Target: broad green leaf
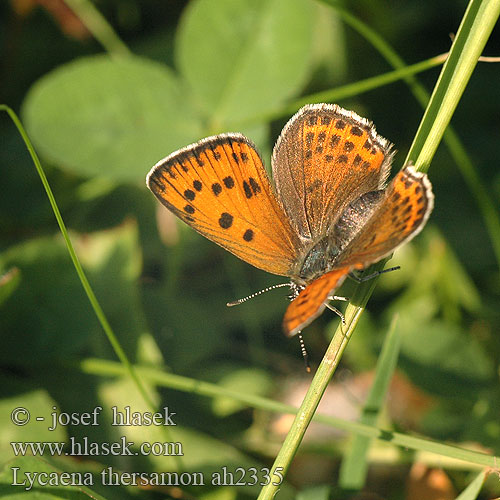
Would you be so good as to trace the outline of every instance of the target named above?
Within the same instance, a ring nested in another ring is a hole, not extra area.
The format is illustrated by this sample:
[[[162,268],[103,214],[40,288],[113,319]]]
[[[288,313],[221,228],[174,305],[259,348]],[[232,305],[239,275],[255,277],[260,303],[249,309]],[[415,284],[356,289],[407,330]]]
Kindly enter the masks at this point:
[[[134,442],[134,450],[140,449],[141,443],[158,443],[154,449],[158,450],[161,442],[168,450],[182,451],[183,456],[145,454],[140,457],[150,466],[151,470],[167,472],[178,470],[180,460],[183,471],[200,471],[203,475],[206,485],[226,486],[222,483],[217,483],[218,478],[223,479],[225,475],[229,485],[231,474],[235,482],[241,478],[248,483],[252,483],[249,470],[255,467],[257,476],[262,479],[263,475],[260,471],[263,466],[258,460],[241,452],[238,447],[197,430],[188,428],[182,424],[190,417],[181,412],[178,407],[167,400],[158,405],[158,412],[165,414],[164,406],[168,408],[168,413],[171,418],[170,426],[147,426],[133,425],[115,426],[114,431],[120,436],[124,436],[128,442]],[[104,409],[102,419],[103,425],[111,423],[112,413],[111,407],[116,406],[115,412],[124,412],[124,406],[130,406],[130,412],[142,412],[147,411],[140,395],[128,379],[116,379],[100,385],[100,397]],[[241,490],[254,497],[259,488],[258,484],[250,484]],[[283,499],[292,498],[292,489],[288,484],[282,483]],[[176,448],[170,448],[168,443],[180,443]],[[201,412],[198,418],[203,418]]]
[[[55,401],[51,399],[45,390],[39,389],[19,393],[7,398],[0,399],[0,462],[3,463],[7,460],[15,457],[17,453],[21,453],[21,449],[11,443],[22,443],[44,441],[51,442],[64,441],[67,436],[66,428],[57,425],[54,430],[49,430],[52,426],[52,419],[51,415]],[[13,384],[12,380],[2,378],[2,383],[10,385],[11,389],[22,390],[19,384]],[[16,425],[11,419],[17,416],[23,421],[28,422],[23,425]],[[14,412],[20,408],[27,410],[28,414]],[[45,419],[37,422],[37,417]],[[29,420],[25,417],[29,416]]]
[[[403,364],[407,372],[424,387],[432,391],[438,391],[447,396],[465,391],[476,392],[478,385],[482,386],[491,379],[494,374],[494,366],[483,347],[476,338],[464,334],[458,327],[443,321],[422,322],[418,319],[421,315],[416,308],[407,307],[401,314],[399,323],[402,333],[402,356],[404,360]],[[438,379],[440,384],[435,384]]]
[[[308,0],[199,0],[189,3],[177,36],[176,56],[177,64],[209,122],[211,131],[220,131],[230,124],[245,120],[278,105],[298,91],[304,84],[310,61],[314,5]]]
[[[0,255],[0,267],[19,267],[23,278],[16,291],[0,307],[0,334],[3,343],[0,358],[13,366],[38,363],[67,358],[87,349],[99,356],[109,353],[111,349],[104,337],[100,326],[89,304],[74,270],[61,237],[43,238],[31,240],[10,248]],[[144,330],[141,308],[137,287],[137,280],[141,267],[141,257],[137,244],[136,225],[129,223],[110,231],[99,232],[73,239],[78,253],[92,285],[112,325],[120,334],[124,347],[135,352],[134,344],[140,332]]]
[[[200,138],[200,131],[195,114],[189,110],[181,87],[173,72],[163,65],[137,57],[113,59],[103,55],[81,59],[63,66],[41,78],[30,90],[23,105],[23,114],[28,132],[39,151],[44,157],[62,168],[67,168],[84,177],[103,176],[119,182],[142,182],[152,165],[172,151]]]
[[[266,395],[271,388],[271,381],[268,374],[262,370],[255,368],[237,368],[236,367],[217,367],[216,369],[226,368],[225,373],[218,379],[218,385],[231,391],[240,391],[246,394],[250,394],[262,396]],[[213,399],[212,406],[215,414],[221,417],[225,417],[234,413],[247,406],[231,398],[221,396]]]

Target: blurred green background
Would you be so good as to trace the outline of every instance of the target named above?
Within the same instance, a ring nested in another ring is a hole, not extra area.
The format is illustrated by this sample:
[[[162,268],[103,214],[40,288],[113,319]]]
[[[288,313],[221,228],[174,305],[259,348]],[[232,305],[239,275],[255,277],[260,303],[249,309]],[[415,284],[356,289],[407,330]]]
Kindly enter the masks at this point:
[[[228,309],[226,302],[283,281],[245,264],[185,226],[158,205],[145,185],[145,176],[155,162],[177,149],[216,132],[243,132],[257,144],[268,166],[272,145],[292,112],[286,110],[300,97],[387,72],[392,69],[367,41],[341,21],[334,9],[314,0],[208,0],[178,1],[98,0],[95,4],[134,55],[108,56],[63,1],[12,0],[0,3],[0,100],[19,112],[37,150],[88,278],[123,348],[133,362],[212,383],[231,390],[299,404],[310,377],[305,372],[297,340],[283,338],[280,325],[287,303],[285,288]],[[500,453],[500,308],[499,260],[476,197],[443,144],[428,171],[437,200],[428,226],[416,240],[398,251],[390,263],[402,269],[381,277],[321,411],[355,419],[369,387],[380,346],[396,311],[403,346],[380,426],[407,432],[417,432],[443,442],[468,443],[496,454]],[[143,410],[143,402],[129,380],[94,374],[80,364],[90,358],[117,360],[78,280],[36,170],[15,127],[4,112],[0,117],[0,159],[2,194],[0,198],[0,386],[1,396],[0,455],[6,467],[1,477],[0,496],[10,495],[11,441],[63,441],[73,437],[109,442],[125,434],[133,442],[167,440],[156,428],[67,427],[51,433],[39,423],[17,428],[10,423],[10,411],[18,405],[48,417],[54,405],[64,412],[89,412],[96,406],[130,405]],[[151,388],[159,408],[167,406],[178,415],[170,439],[184,443],[183,468],[190,471],[270,466],[283,438],[287,420],[248,408],[226,397],[211,399],[187,392]],[[447,52],[467,5],[457,0],[385,2],[364,0],[347,8],[387,41],[410,64]],[[500,174],[497,151],[500,134],[499,65],[479,63],[452,122],[487,196],[500,208]],[[311,429],[279,498],[327,498],[352,498],[335,488],[339,465],[351,437],[324,427]],[[397,147],[393,170],[400,169],[423,112],[404,82],[399,82],[337,102],[376,123],[377,131]],[[451,466],[441,478],[446,497],[415,493],[427,481],[417,478],[413,455],[374,443],[365,498],[451,498],[467,484],[468,466]],[[104,488],[98,484],[91,488],[107,498],[253,498],[259,488]],[[131,471],[174,470],[172,457],[101,457],[46,459],[61,470],[100,471],[105,464]],[[339,319],[328,311],[303,332],[313,367],[319,363]],[[500,55],[500,30],[495,30],[484,55]],[[430,92],[440,71],[436,68],[417,76]],[[87,493],[52,491],[62,499]],[[353,283],[346,283],[340,293],[352,294]],[[29,470],[42,465],[17,459]],[[427,468],[435,464],[418,459]]]

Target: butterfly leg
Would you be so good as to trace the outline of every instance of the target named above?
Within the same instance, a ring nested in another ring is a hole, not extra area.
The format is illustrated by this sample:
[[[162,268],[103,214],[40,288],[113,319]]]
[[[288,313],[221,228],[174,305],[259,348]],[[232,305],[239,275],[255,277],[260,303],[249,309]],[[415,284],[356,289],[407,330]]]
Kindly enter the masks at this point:
[[[358,283],[361,283],[369,280],[381,274],[394,271],[400,269],[400,266],[395,266],[390,268],[379,271],[377,271],[366,276],[359,276],[357,275],[353,272],[349,273],[349,277]]]
[[[345,326],[346,322],[345,323],[345,318],[342,312],[330,304],[329,303],[325,303],[326,307],[331,310],[339,316],[343,325]]]

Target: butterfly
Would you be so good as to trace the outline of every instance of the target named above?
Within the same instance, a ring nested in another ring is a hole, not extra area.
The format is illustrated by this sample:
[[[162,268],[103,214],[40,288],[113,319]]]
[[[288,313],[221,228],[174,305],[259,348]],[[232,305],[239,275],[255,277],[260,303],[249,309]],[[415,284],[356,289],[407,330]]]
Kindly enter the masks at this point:
[[[411,166],[405,166],[387,185],[393,154],[392,145],[377,133],[372,123],[352,112],[331,104],[305,105],[288,121],[275,145],[272,156],[273,187],[254,144],[242,134],[231,133],[212,136],[172,153],[153,167],[147,177],[147,185],[162,204],[201,234],[253,266],[290,279],[293,295],[283,319],[283,330],[288,337],[297,334],[323,312],[329,300],[348,275],[380,260],[411,239],[423,228],[433,208],[432,186],[426,174],[418,172]]]

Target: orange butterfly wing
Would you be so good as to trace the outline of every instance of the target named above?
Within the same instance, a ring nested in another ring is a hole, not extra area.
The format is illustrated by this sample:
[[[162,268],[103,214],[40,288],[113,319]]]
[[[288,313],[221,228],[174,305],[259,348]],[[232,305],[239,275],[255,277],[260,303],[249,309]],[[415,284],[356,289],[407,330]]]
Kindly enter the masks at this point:
[[[288,275],[297,257],[301,242],[274,194],[261,159],[252,143],[241,134],[224,134],[210,137],[176,152],[156,164],[148,175],[147,184],[159,201],[185,222],[203,235],[254,266],[274,274]]]
[[[338,224],[349,228],[362,220],[361,226],[347,245],[339,254],[337,268],[319,277],[304,288],[288,307],[283,322],[283,328],[286,335],[291,336],[297,333],[321,314],[329,297],[342,283],[345,277],[353,269],[362,269],[392,253],[396,248],[413,238],[424,226],[433,208],[433,195],[430,182],[425,174],[415,171],[413,167],[409,166],[400,171],[384,191],[366,193],[353,203],[340,219]],[[374,206],[370,205],[369,200],[375,200]]]
[[[274,148],[272,163],[273,176],[279,198],[298,233],[304,237],[313,239],[327,233],[348,205],[364,193],[382,188],[390,171],[392,156],[390,143],[377,134],[371,122],[336,105],[319,104],[305,106],[286,124]]]
[[[351,266],[361,269],[391,254],[400,246],[411,239],[422,230],[433,208],[434,197],[431,185],[426,174],[417,171],[411,166],[407,166],[400,171],[385,190],[384,195],[369,218],[339,255],[339,266]]]
[[[291,303],[287,309],[283,321],[283,330],[287,336],[292,336],[298,333],[322,313],[325,308],[329,297],[342,283],[350,270],[348,266],[327,273],[321,276],[305,287]]]

